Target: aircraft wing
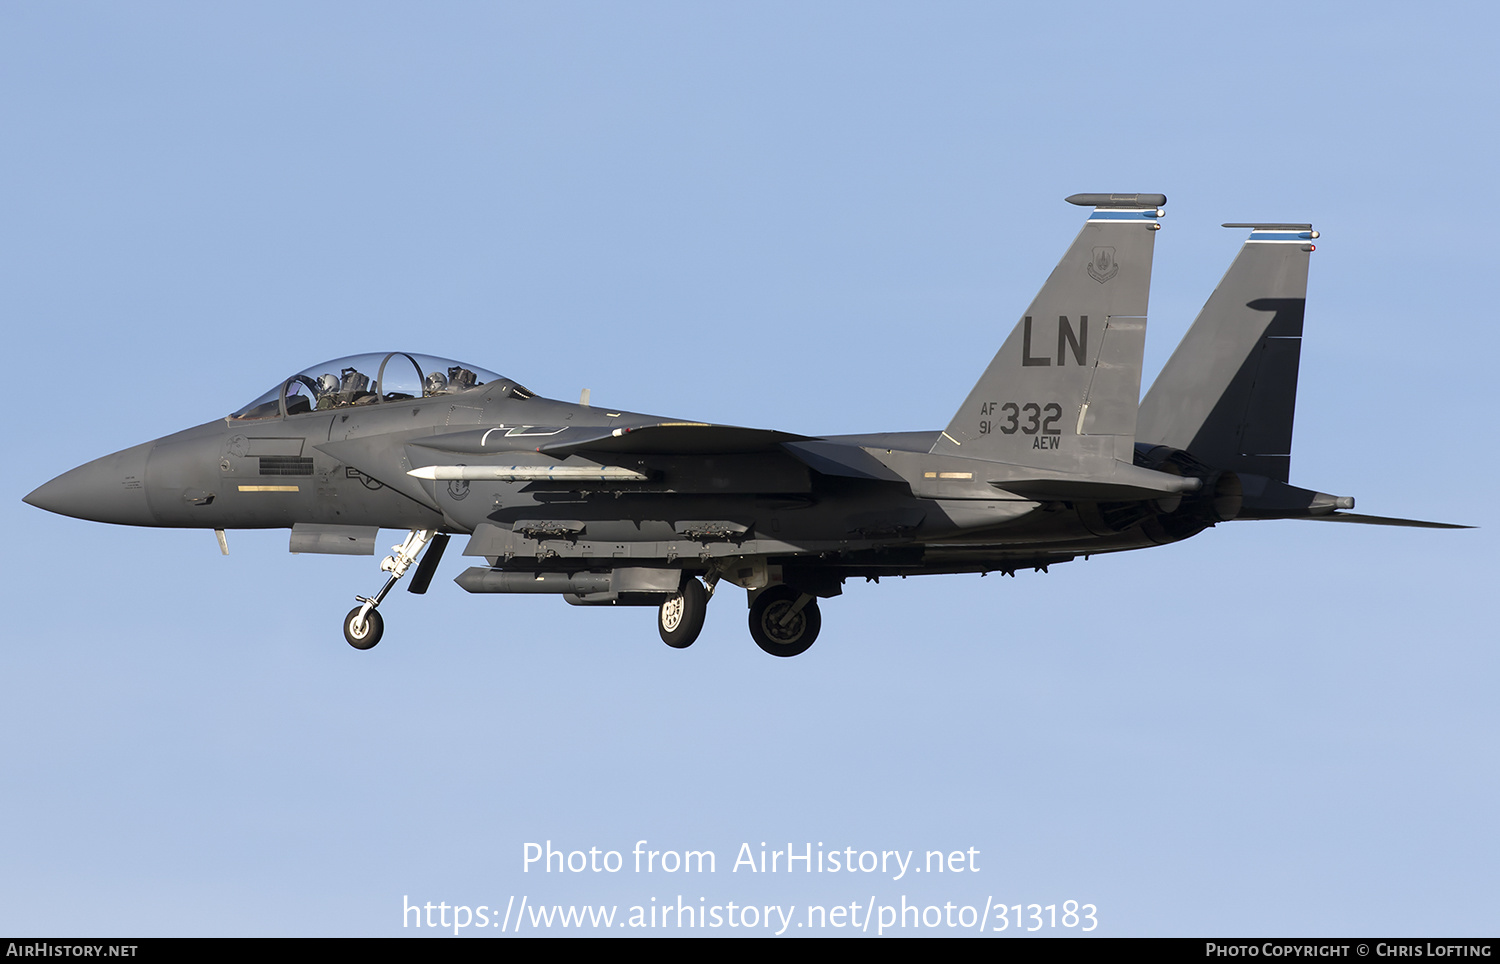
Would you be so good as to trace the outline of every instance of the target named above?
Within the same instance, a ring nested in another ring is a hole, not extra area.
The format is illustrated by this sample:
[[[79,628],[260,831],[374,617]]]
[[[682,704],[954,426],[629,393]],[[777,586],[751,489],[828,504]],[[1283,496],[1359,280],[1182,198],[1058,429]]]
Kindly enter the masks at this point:
[[[876,458],[863,446],[824,440],[801,440],[789,442],[782,447],[800,461],[817,471],[826,475],[896,482],[905,482],[904,478]]]
[[[661,422],[634,426],[503,426],[432,436],[415,440],[410,444],[445,453],[471,455],[524,451],[562,458],[582,451],[615,454],[692,455],[744,454],[775,451],[781,443],[804,440],[805,436],[771,430],[688,422]]]
[[[568,430],[581,433],[577,436],[565,435],[537,447],[538,452],[559,457],[582,451],[622,454],[694,455],[740,454],[776,451],[782,443],[806,440],[806,436],[772,430],[689,422],[666,422],[633,427]]]

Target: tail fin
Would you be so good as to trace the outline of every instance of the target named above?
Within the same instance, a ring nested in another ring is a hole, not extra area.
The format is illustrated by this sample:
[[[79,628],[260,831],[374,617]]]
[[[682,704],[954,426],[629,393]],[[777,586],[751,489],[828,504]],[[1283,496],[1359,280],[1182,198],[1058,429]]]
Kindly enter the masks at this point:
[[[1252,233],[1140,405],[1138,433],[1141,441],[1181,449],[1218,468],[1288,482],[1296,391],[1311,243],[1319,234],[1308,224],[1228,224],[1224,227],[1252,229]]]
[[[1164,194],[1079,194],[1066,199],[1071,203],[1095,208],[1080,232],[936,443],[931,452],[1072,472],[1132,462],[1154,240]]]

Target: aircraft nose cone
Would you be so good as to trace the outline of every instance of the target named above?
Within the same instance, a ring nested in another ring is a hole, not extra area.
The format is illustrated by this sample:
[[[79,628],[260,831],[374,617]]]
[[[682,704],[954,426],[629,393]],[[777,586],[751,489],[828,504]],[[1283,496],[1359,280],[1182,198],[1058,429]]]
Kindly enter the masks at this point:
[[[147,502],[146,479],[147,460],[154,443],[146,443],[82,465],[42,485],[23,498],[25,502],[48,511],[76,518],[107,523],[149,526],[157,524]]]

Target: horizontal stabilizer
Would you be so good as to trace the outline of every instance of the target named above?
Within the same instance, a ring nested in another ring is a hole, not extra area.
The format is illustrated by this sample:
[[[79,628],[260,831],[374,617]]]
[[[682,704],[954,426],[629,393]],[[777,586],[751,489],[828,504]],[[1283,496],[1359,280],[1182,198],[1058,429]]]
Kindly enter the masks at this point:
[[[1326,521],[1385,526],[1448,529],[1466,529],[1477,528],[1472,526],[1428,521],[1401,519],[1344,512],[1337,512],[1327,515],[1302,517],[1311,521]]]

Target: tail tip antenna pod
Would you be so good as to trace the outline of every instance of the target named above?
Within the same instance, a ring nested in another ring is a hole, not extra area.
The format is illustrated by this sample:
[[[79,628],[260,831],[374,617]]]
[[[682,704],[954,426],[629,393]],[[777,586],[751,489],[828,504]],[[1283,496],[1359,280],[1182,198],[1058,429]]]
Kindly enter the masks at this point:
[[[1164,208],[1168,198],[1163,194],[1150,194],[1144,193],[1126,194],[1081,193],[1068,196],[1065,200],[1073,205],[1097,208],[1089,220],[1149,220],[1164,216]]]

